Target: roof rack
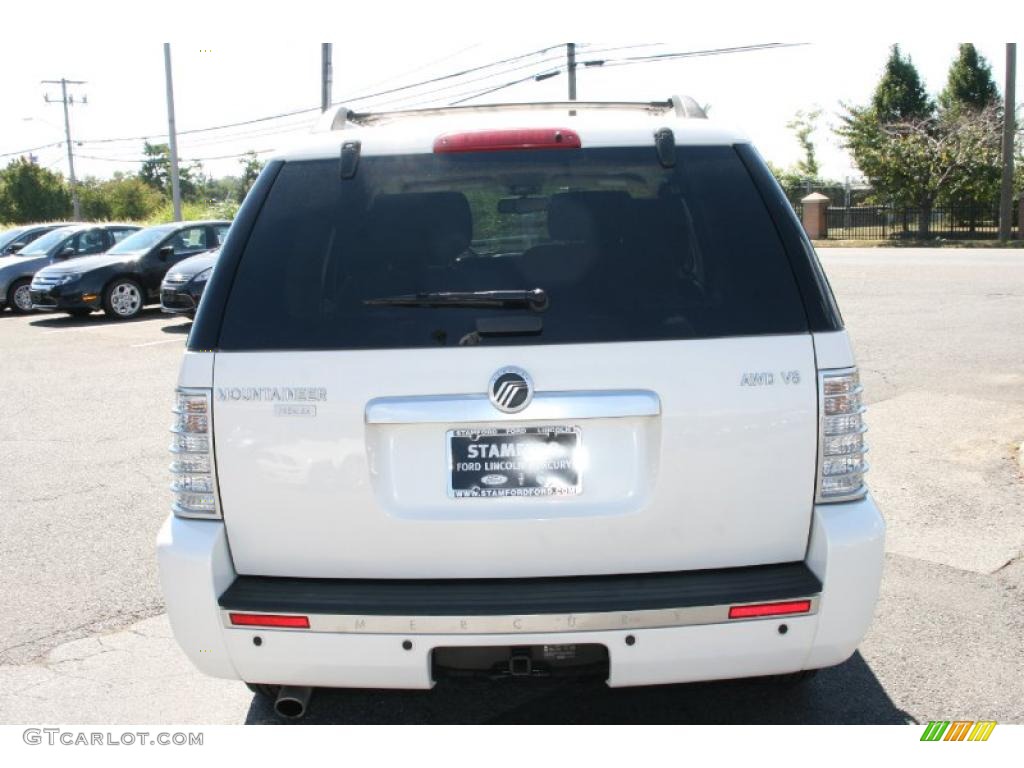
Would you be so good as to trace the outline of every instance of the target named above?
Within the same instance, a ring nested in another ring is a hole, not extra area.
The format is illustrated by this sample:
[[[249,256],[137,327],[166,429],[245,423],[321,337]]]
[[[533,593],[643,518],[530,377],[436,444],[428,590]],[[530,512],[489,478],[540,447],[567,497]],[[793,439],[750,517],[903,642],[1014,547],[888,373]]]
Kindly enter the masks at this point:
[[[356,112],[341,104],[329,109],[323,114],[314,128],[314,132],[328,132],[334,130],[343,130],[351,124],[359,126],[369,126],[407,117],[434,116],[457,113],[540,110],[544,109],[582,111],[597,110],[639,110],[654,114],[673,113],[677,117],[692,119],[706,119],[706,113],[694,99],[688,96],[673,95],[668,100],[643,102],[613,101],[566,101],[486,104],[445,106],[382,112]]]

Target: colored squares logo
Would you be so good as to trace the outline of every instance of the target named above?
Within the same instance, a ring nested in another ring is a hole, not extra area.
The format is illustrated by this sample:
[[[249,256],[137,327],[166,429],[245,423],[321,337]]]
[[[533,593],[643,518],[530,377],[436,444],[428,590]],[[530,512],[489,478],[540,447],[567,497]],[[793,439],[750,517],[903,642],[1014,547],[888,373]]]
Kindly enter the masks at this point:
[[[926,727],[920,739],[922,741],[987,741],[997,723],[993,721],[930,721]]]

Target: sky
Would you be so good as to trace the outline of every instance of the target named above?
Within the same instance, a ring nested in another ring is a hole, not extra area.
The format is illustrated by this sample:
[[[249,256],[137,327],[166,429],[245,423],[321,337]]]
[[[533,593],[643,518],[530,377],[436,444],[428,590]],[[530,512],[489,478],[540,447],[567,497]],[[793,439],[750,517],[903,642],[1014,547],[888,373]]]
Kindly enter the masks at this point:
[[[580,68],[578,76],[579,99],[652,100],[683,92],[710,106],[710,118],[745,131],[768,160],[784,168],[800,159],[800,148],[786,124],[798,110],[822,109],[816,141],[823,176],[841,180],[860,176],[832,132],[842,103],[865,104],[877,82],[893,41],[911,56],[931,94],[942,89],[959,40],[966,34],[992,65],[997,84],[1002,88],[1005,45],[987,23],[930,21],[924,29],[916,9],[877,6],[889,23],[878,26],[871,2],[860,2],[854,15],[848,5],[785,3],[751,5],[731,3],[715,16],[686,3],[567,4],[570,14],[531,13],[553,5],[436,2],[428,5],[339,6],[332,16],[321,3],[305,17],[302,3],[262,4],[208,6],[182,1],[174,18],[139,26],[106,24],[106,14],[88,13],[41,40],[29,35],[9,35],[0,55],[0,165],[10,161],[6,153],[64,141],[63,113],[59,103],[46,103],[43,97],[59,98],[60,86],[39,82],[64,77],[88,82],[69,88],[76,101],[70,110],[77,176],[109,177],[114,171],[137,172],[143,141],[100,141],[149,135],[154,143],[168,140],[163,40],[171,40],[176,120],[179,133],[319,106],[321,38],[334,37],[334,98],[358,109],[438,105],[487,87],[560,66],[563,49],[385,97],[353,101],[349,98],[398,87],[573,40],[578,43],[580,60],[782,42],[803,43],[797,47],[691,58],[664,63]],[[179,156],[201,159],[205,170],[217,177],[239,172],[237,155],[253,149],[265,155],[308,131],[316,113],[214,131],[179,134]],[[567,84],[564,65],[560,74],[542,82],[531,81],[479,98],[475,102],[565,99]],[[63,145],[35,150],[39,164],[67,174],[66,150]],[[123,4],[134,16],[147,9],[156,16],[165,5]],[[1018,102],[1024,89],[1024,49],[1018,55]],[[45,1],[24,12],[37,21]],[[977,19],[989,18],[981,2],[975,5]]]

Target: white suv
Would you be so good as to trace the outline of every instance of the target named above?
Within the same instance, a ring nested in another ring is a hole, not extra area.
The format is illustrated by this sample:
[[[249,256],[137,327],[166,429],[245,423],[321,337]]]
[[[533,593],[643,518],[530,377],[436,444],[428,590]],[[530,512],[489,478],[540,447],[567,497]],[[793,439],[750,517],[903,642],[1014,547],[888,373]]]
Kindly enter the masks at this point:
[[[814,251],[766,165],[744,137],[711,124],[691,99],[675,97],[665,102],[504,105],[378,114],[331,111],[311,141],[269,162],[236,218],[206,290],[181,367],[173,439],[173,512],[159,535],[159,569],[175,636],[192,661],[208,675],[239,679],[277,699],[282,714],[301,715],[312,687],[427,688],[448,672],[531,675],[597,670],[614,687],[802,672],[840,663],[851,655],[871,622],[882,570],[884,523],[865,486],[861,387],[842,320]]]

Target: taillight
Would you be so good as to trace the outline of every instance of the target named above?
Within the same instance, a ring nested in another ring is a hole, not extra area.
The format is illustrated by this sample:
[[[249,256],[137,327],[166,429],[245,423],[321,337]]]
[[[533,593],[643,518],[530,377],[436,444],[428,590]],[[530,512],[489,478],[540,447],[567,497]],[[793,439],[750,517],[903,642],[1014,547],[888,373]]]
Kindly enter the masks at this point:
[[[212,440],[210,394],[208,390],[196,389],[179,389],[176,394],[175,417],[171,430],[172,438],[170,449],[172,456],[170,471],[172,475],[171,489],[174,496],[172,507],[174,514],[181,517],[202,518],[220,518]]]
[[[863,416],[865,409],[862,402],[862,388],[857,370],[851,369],[820,371],[819,388],[821,395],[817,502],[835,502],[852,500],[865,495],[864,475],[868,468],[864,455],[867,449],[864,439],[865,426]]]

